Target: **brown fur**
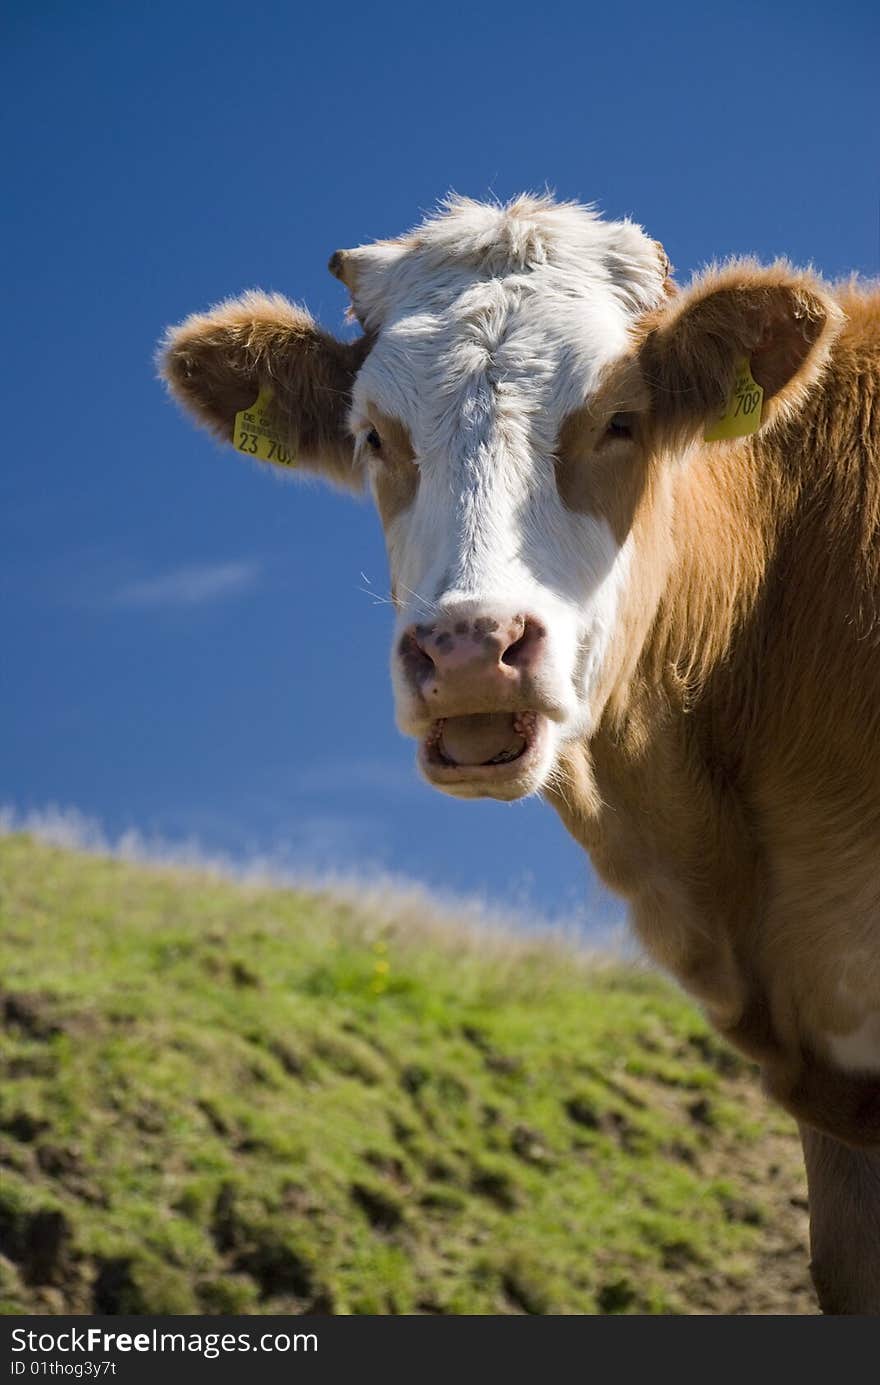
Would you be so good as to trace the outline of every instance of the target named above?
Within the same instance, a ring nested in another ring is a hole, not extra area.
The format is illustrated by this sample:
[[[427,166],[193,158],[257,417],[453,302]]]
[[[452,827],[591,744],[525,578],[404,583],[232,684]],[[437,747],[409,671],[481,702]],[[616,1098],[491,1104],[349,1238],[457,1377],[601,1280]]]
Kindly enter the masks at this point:
[[[873,1236],[872,1262],[863,1272],[847,1258],[849,1244],[868,1254],[859,1224],[870,1189],[877,1194],[869,1215],[880,1224],[880,1152],[861,1155],[857,1147],[880,1146],[880,1075],[843,1071],[833,1063],[828,1041],[857,1028],[866,1010],[880,1009],[880,364],[880,296],[851,285],[834,292],[809,273],[739,262],[711,271],[688,290],[674,293],[637,327],[630,356],[615,366],[591,401],[568,420],[559,439],[557,477],[566,505],[606,517],[621,543],[628,535],[634,556],[600,697],[605,712],[590,738],[565,750],[546,794],[609,885],[630,899],[635,925],[648,951],[698,998],[720,1031],[761,1066],[768,1091],[802,1122],[814,1210],[815,1278],[829,1310],[880,1311],[880,1238]],[[370,342],[336,343],[284,299],[251,295],[183,323],[167,340],[162,368],[175,395],[218,434],[228,438],[233,415],[271,383],[294,440],[313,467],[352,484],[359,480],[345,423],[352,382]],[[729,397],[738,361],[745,355],[765,393],[764,425],[752,439],[706,445],[701,434]],[[416,482],[411,443],[398,421],[375,417],[383,445],[376,492],[385,525],[410,504]],[[636,414],[633,441],[607,438],[607,421],[618,410]]]
[[[612,369],[586,404],[566,419],[560,432],[556,457],[556,477],[558,490],[566,506],[573,511],[602,517],[607,520],[619,545],[623,544],[632,528],[636,512],[647,481],[648,463],[637,437],[626,439],[609,436],[607,430],[613,416],[620,413],[632,418],[636,434],[639,427],[639,417],[650,405],[650,397],[635,362],[627,361]]]
[[[674,269],[662,243],[658,241],[654,241],[663,274],[663,293],[668,297],[678,292],[678,288],[673,278]]]
[[[880,1305],[880,1262],[876,1253],[880,1242],[880,1154],[854,1150],[807,1127],[802,1127],[802,1136],[810,1195],[810,1233],[812,1257],[811,1269],[820,1302],[825,1313],[877,1315]],[[842,1243],[847,1253],[841,1253]]]
[[[408,428],[398,419],[394,418],[371,406],[369,410],[370,419],[383,444],[378,454],[381,465],[376,470],[375,494],[377,506],[383,526],[387,529],[389,524],[412,504],[418,487],[418,472],[415,462],[415,455]]]
[[[607,517],[620,543],[630,534],[636,555],[602,692],[606,715],[589,745],[570,750],[559,771],[559,809],[609,882],[633,899],[637,927],[650,950],[697,994],[732,1040],[765,1063],[768,1085],[799,1117],[855,1142],[880,1139],[880,1109],[858,1079],[825,1072],[816,1043],[859,1019],[822,997],[835,980],[822,948],[842,945],[840,928],[823,935],[828,910],[812,908],[843,861],[863,862],[866,840],[880,850],[879,763],[865,748],[878,745],[878,621],[880,582],[879,300],[850,287],[836,297],[810,274],[740,261],[708,274],[641,322],[630,358],[615,366],[595,396],[565,424],[559,441],[558,482],[566,504]],[[309,466],[349,485],[361,483],[346,422],[353,379],[369,348],[369,338],[342,344],[319,330],[308,315],[278,296],[250,294],[188,319],[166,338],[161,367],[174,394],[217,434],[228,439],[234,414],[269,383],[291,440]],[[696,440],[724,403],[743,354],[766,391],[765,425],[753,440],[707,445]],[[375,490],[386,526],[411,503],[417,483],[411,440],[398,420],[375,416],[383,447]],[[633,441],[605,437],[610,415],[623,410],[637,416]],[[862,946],[857,929],[846,945]]]
[[[767,1089],[807,1127],[825,1133],[835,1154],[820,1165],[851,1169],[864,1194],[863,1163],[843,1146],[880,1148],[880,1074],[843,1071],[823,1047],[830,1036],[855,1029],[866,1012],[880,1008],[880,296],[849,287],[834,296],[809,276],[739,267],[719,272],[644,323],[636,354],[654,398],[637,449],[626,458],[625,508],[631,509],[636,561],[609,676],[605,717],[590,741],[569,751],[550,797],[609,884],[630,898],[637,930],[649,951],[699,998],[722,1033],[762,1066]],[[748,355],[771,400],[766,426],[752,439],[712,444],[695,441],[730,389],[736,354]],[[816,1213],[824,1228],[817,1282],[849,1283],[859,1275],[846,1261],[846,1221],[830,1250],[829,1215]],[[852,1299],[880,1313],[880,1257],[866,1271],[873,1287]],[[866,1211],[842,1186],[838,1201],[851,1220]],[[880,1152],[870,1164],[878,1201],[870,1215],[880,1220]],[[814,1172],[816,1200],[827,1197],[826,1180]],[[796,315],[787,323],[779,305],[787,300]],[[836,1288],[826,1295],[830,1312],[841,1300]]]
[[[777,1017],[757,1044],[745,1017],[773,1005],[779,978],[760,974],[775,952],[777,927],[785,937],[778,964],[791,983],[791,949],[820,941],[804,925],[796,871],[838,874],[854,843],[880,837],[880,804],[865,812],[880,783],[880,369],[876,303],[849,298],[850,319],[828,361],[831,342],[813,331],[814,353],[791,382],[777,381],[774,393],[789,406],[753,439],[730,444],[696,444],[686,464],[657,470],[656,455],[670,423],[675,440],[682,435],[684,380],[699,378],[707,360],[716,380],[732,381],[733,360],[722,360],[722,334],[732,357],[762,335],[727,319],[723,333],[712,323],[709,346],[691,339],[690,306],[707,302],[704,285],[666,310],[669,319],[648,324],[642,352],[649,381],[663,381],[638,461],[638,503],[631,503],[637,556],[602,725],[589,744],[572,752],[566,775],[567,816],[612,884],[634,898],[637,923],[648,946],[708,1003],[742,1047],[789,1052],[794,1087],[811,1030],[798,1022],[809,996],[779,996]],[[719,408],[719,391],[701,381],[692,387],[691,436]],[[768,928],[766,909],[775,882],[799,919]],[[684,319],[693,356],[690,369],[673,327]],[[813,324],[828,296],[818,288],[807,295]],[[630,668],[633,632],[644,625],[636,667]],[[822,963],[810,969],[809,992],[822,988]],[[770,339],[766,359],[793,358]],[[840,1136],[880,1138],[877,1132],[839,1129]],[[841,314],[832,303],[822,322],[839,324]],[[772,861],[777,848],[785,852],[785,869]]]
[[[371,344],[368,337],[342,343],[317,327],[310,315],[280,296],[252,292],[223,303],[204,314],[194,314],[168,332],[159,353],[159,368],[173,394],[199,421],[225,442],[231,439],[235,413],[251,405],[262,387],[272,388],[277,415],[300,464],[341,485],[360,490],[364,479],[354,464],[353,441],[346,427],[352,384]]]
[[[668,302],[642,321],[639,357],[643,374],[654,399],[667,443],[692,436],[695,419],[706,422],[722,409],[730,394],[737,361],[744,356],[751,360],[753,376],[765,390],[765,404],[772,401],[764,420],[796,409],[821,371],[843,316],[828,291],[812,275],[795,271],[782,261],[768,268],[747,260],[739,260],[708,272],[691,289]]]

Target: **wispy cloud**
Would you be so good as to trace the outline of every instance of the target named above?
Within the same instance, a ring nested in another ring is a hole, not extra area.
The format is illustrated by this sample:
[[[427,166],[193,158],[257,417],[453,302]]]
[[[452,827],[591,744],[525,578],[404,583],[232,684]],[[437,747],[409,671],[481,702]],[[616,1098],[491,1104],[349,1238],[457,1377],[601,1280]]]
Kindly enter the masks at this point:
[[[114,607],[149,609],[194,607],[237,594],[256,585],[260,575],[259,565],[252,562],[230,562],[226,563],[204,563],[177,568],[160,575],[124,584],[111,595],[110,602]]]
[[[292,792],[311,795],[320,794],[328,795],[349,794],[355,792],[400,797],[422,796],[426,791],[418,776],[409,754],[406,763],[394,762],[389,759],[335,759],[320,761],[292,774],[286,782]]]

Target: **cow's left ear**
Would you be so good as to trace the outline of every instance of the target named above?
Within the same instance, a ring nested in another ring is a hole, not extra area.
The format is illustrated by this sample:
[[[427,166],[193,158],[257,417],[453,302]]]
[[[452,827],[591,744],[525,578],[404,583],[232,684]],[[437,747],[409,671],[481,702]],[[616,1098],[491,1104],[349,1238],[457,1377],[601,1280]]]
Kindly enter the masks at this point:
[[[281,439],[281,460],[292,457],[294,465],[356,490],[364,483],[355,463],[353,441],[347,425],[353,382],[371,346],[367,336],[345,343],[320,330],[309,314],[279,295],[252,292],[222,303],[207,312],[194,314],[168,331],[158,353],[158,366],[173,395],[195,418],[223,441],[232,442],[236,414],[250,409],[259,396],[268,400],[265,416],[274,435]],[[259,449],[256,435],[250,449],[261,460],[274,461],[271,444]]]
[[[762,428],[781,414],[795,410],[821,372],[844,315],[827,290],[815,277],[782,264],[764,268],[751,261],[736,261],[707,273],[643,321],[639,358],[652,401],[652,416],[661,438],[671,443],[684,443],[699,435],[726,410],[742,361],[748,361],[753,378],[763,389]]]

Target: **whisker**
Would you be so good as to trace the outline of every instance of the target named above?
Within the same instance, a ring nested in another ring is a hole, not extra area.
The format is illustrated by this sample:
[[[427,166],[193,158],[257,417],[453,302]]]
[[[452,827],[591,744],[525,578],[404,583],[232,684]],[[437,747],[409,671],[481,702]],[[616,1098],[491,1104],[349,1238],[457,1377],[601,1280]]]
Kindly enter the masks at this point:
[[[401,583],[400,589],[414,599],[417,604],[426,611],[432,614],[438,614],[439,608],[436,602],[433,602],[416,592],[402,584]]]
[[[383,597],[373,590],[362,587],[357,587],[356,590],[372,598],[373,604],[377,606],[386,605],[394,605],[390,597]]]
[[[362,570],[360,576],[365,586],[358,587],[355,589],[371,597],[374,605],[393,605],[394,603],[390,591],[388,596],[382,596],[379,592],[372,588],[371,579]]]

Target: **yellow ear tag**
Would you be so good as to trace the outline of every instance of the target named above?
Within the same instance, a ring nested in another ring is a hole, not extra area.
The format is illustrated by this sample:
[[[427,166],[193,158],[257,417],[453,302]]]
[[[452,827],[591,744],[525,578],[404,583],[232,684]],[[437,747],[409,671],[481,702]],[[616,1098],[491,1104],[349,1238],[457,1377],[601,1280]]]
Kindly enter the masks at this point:
[[[761,424],[764,392],[762,387],[753,379],[749,358],[744,358],[737,363],[735,380],[730,398],[722,415],[705,429],[704,439],[708,441],[731,439],[747,436],[757,431]]]
[[[296,457],[290,448],[272,414],[272,390],[264,386],[253,405],[235,415],[233,438],[233,445],[240,453],[261,460],[287,466],[296,466]]]

